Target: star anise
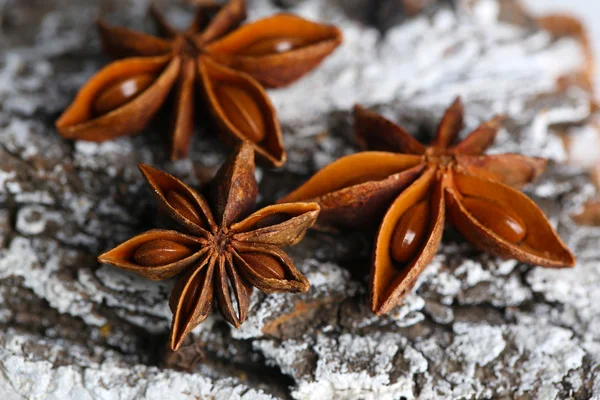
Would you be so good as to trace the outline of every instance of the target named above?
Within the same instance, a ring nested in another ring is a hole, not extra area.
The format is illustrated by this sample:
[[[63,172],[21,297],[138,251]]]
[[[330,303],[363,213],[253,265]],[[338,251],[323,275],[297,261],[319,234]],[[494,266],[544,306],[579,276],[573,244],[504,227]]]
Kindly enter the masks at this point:
[[[280,14],[236,28],[245,17],[244,0],[231,0],[208,21],[207,7],[199,7],[194,20],[186,31],[178,31],[168,24],[158,11],[152,7],[151,12],[162,38],[120,27],[113,27],[99,20],[98,26],[105,51],[111,57],[124,59],[113,62],[101,70],[82,87],[75,100],[56,122],[57,129],[64,138],[98,141],[139,133],[159,110],[174,86],[174,104],[170,142],[170,155],[173,160],[186,157],[194,128],[195,102],[195,86],[201,87],[203,100],[228,142],[251,141],[258,155],[275,166],[281,166],[286,158],[280,126],[275,110],[262,85],[269,87],[278,87],[290,84],[314,68],[341,43],[341,33],[336,27],[314,23],[290,14]]]
[[[143,164],[140,168],[162,208],[180,230],[150,230],[129,240],[100,256],[99,261],[132,271],[152,280],[161,280],[180,275],[170,297],[169,305],[174,315],[170,339],[171,349],[176,350],[192,329],[209,316],[212,310],[213,294],[217,297],[220,310],[226,320],[238,328],[246,319],[252,287],[256,287],[264,292],[306,292],[310,282],[295,268],[291,258],[279,247],[298,243],[317,218],[319,211],[318,203],[304,202],[268,206],[253,213],[258,190],[254,174],[254,153],[252,145],[246,140],[219,171],[207,188],[209,199],[171,175]]]
[[[359,106],[354,109],[355,131],[362,146],[369,150],[344,157],[325,167],[302,186],[280,201],[297,201],[309,199],[320,203],[321,209],[318,223],[324,226],[343,227],[365,226],[375,221],[381,221],[375,239],[370,284],[370,304],[373,312],[379,315],[387,312],[410,291],[419,275],[434,257],[441,240],[447,213],[449,220],[465,238],[483,250],[499,256],[548,267],[572,267],[576,259],[558,236],[543,213],[533,201],[516,189],[533,180],[545,169],[545,160],[516,154],[481,155],[494,141],[502,119],[498,117],[482,124],[458,144],[453,144],[463,125],[463,108],[458,98],[446,112],[437,130],[436,140],[426,148],[398,125]]]

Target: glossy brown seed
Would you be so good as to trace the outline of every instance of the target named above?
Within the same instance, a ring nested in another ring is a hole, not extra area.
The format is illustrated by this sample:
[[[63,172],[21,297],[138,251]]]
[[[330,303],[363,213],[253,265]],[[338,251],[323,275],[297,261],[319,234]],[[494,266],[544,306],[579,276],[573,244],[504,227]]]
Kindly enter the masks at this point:
[[[193,253],[193,250],[179,243],[173,241],[161,239],[157,239],[148,242],[139,247],[134,254],[134,261],[140,265],[147,266],[154,266],[167,265],[185,258],[189,256]]]
[[[132,100],[145,90],[156,80],[156,76],[152,74],[143,74],[121,80],[113,84],[104,90],[95,100],[92,105],[93,114],[97,116],[103,115],[119,107]]]
[[[249,56],[258,56],[276,53],[281,53],[292,50],[307,44],[305,39],[297,37],[275,37],[270,39],[261,40],[251,44],[243,50],[243,54]]]
[[[228,84],[218,84],[215,89],[215,95],[224,113],[232,124],[238,129],[250,140],[256,143],[261,142],[265,136],[265,123],[263,115],[258,105],[248,93],[241,88]]]
[[[176,210],[187,219],[192,222],[201,227],[203,227],[204,223],[202,218],[196,209],[190,201],[185,197],[178,193],[174,191],[169,191],[166,196],[167,202]]]
[[[255,252],[253,253],[244,253],[242,257],[261,277],[269,279],[285,279],[285,271],[278,259],[268,254]]]
[[[391,256],[395,261],[403,263],[411,260],[416,255],[425,236],[426,231],[429,225],[429,201],[423,200],[409,208],[399,220],[393,233],[390,245]]]
[[[464,197],[462,203],[472,216],[487,228],[506,241],[513,243],[520,243],[525,237],[527,232],[525,222],[509,207],[487,199],[474,197]]]

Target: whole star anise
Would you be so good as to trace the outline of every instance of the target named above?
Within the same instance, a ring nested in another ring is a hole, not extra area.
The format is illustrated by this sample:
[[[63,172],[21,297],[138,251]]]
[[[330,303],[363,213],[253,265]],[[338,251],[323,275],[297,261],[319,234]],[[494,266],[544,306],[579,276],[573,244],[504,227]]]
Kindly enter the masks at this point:
[[[211,314],[213,297],[216,292],[219,307],[225,319],[237,328],[246,320],[253,285],[264,292],[306,292],[310,282],[295,268],[291,258],[279,247],[295,244],[301,240],[310,226],[316,221],[319,211],[318,203],[304,202],[268,206],[253,213],[258,190],[254,174],[254,153],[252,145],[246,140],[219,171],[208,187],[209,199],[171,175],[142,164],[140,168],[163,209],[180,230],[153,230],[140,234],[98,257],[99,261],[132,271],[152,280],[162,280],[181,274],[171,294],[169,304],[174,315],[170,339],[171,349],[176,350],[191,330]]]
[[[498,117],[482,124],[458,144],[452,145],[463,125],[463,108],[458,98],[446,112],[437,130],[437,137],[431,146],[425,147],[400,127],[383,117],[358,106],[354,110],[356,134],[361,145],[369,150],[341,158],[321,170],[302,186],[279,202],[310,200],[320,203],[321,209],[318,223],[325,226],[349,227],[364,226],[375,221],[381,221],[375,239],[370,285],[370,304],[373,312],[379,315],[387,312],[410,291],[419,275],[433,258],[440,244],[447,212],[450,221],[464,237],[483,250],[499,256],[548,267],[572,267],[576,259],[563,243],[535,203],[515,188],[519,188],[539,175],[545,167],[545,160],[516,154],[482,155],[495,139],[501,121]]]
[[[186,156],[194,129],[195,101],[195,86],[201,87],[203,100],[228,142],[251,141],[258,155],[275,166],[281,166],[286,158],[280,126],[275,110],[262,86],[278,87],[290,84],[314,68],[341,43],[341,32],[335,27],[311,22],[290,14],[280,14],[236,28],[245,17],[244,0],[231,0],[207,22],[207,7],[199,7],[195,18],[188,30],[181,33],[170,26],[153,6],[151,12],[162,38],[120,27],[113,27],[99,20],[98,26],[105,51],[112,58],[124,58],[108,65],[91,78],[80,90],[75,100],[56,122],[57,129],[64,138],[98,141],[139,133],[159,110],[174,86],[174,106],[170,138],[170,159],[178,159]]]

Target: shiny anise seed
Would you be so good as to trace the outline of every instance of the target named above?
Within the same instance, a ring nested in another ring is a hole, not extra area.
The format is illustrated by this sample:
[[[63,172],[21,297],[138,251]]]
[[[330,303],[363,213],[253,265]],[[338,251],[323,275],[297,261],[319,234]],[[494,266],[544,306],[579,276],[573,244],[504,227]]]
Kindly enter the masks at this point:
[[[244,49],[244,55],[251,56],[258,56],[270,54],[286,52],[297,48],[306,45],[306,40],[296,37],[277,37],[275,38],[261,40],[251,44]]]
[[[273,256],[265,253],[253,252],[255,253],[246,253],[242,254],[242,258],[263,278],[272,279],[285,279],[285,272],[280,261]]]
[[[92,105],[92,108],[94,115],[103,115],[118,108],[128,102],[132,100],[145,90],[156,80],[156,76],[152,74],[143,74],[121,80],[113,84],[103,91],[95,100]]]
[[[524,221],[509,207],[484,198],[470,197],[464,197],[462,203],[472,216],[494,233],[510,243],[519,243],[525,238],[527,231]]]
[[[256,143],[261,142],[265,136],[265,123],[263,114],[256,102],[246,91],[230,84],[220,84],[215,87],[215,93],[218,101],[224,113],[230,122],[246,136],[250,140]]]
[[[191,202],[186,198],[178,193],[174,191],[169,191],[166,195],[166,199],[169,204],[170,205],[188,220],[201,227],[204,227],[204,223],[202,218]]]
[[[162,239],[156,239],[145,243],[136,250],[133,257],[136,263],[145,266],[154,266],[167,265],[185,258],[189,256],[193,253],[193,250],[184,245],[173,241]]]
[[[399,220],[393,233],[391,241],[390,250],[391,256],[395,261],[403,263],[410,261],[417,253],[425,236],[426,231],[429,225],[429,201],[423,200],[409,208],[402,216]]]

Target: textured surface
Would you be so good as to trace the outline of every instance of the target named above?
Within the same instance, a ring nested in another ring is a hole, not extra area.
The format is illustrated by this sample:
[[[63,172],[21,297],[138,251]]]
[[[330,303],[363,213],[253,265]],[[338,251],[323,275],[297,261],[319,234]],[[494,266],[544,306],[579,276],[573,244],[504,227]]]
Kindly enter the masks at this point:
[[[141,161],[165,169],[194,185],[211,175],[228,153],[207,129],[195,137],[190,159],[169,164],[164,157],[161,120],[141,136],[101,144],[61,141],[52,124],[83,82],[107,61],[101,54],[92,21],[101,14],[113,22],[148,30],[145,0],[0,0],[0,279],[0,395],[3,399],[222,398],[407,398],[570,398],[583,399],[600,397],[600,249],[600,227],[577,227],[569,216],[596,194],[592,182],[581,169],[557,164],[568,159],[562,140],[555,132],[577,135],[592,131],[589,93],[571,84],[557,86],[557,79],[575,75],[585,67],[585,51],[576,39],[540,32],[508,1],[461,1],[457,14],[435,4],[410,19],[399,16],[385,34],[356,16],[373,14],[369,1],[250,1],[251,20],[288,6],[305,17],[336,23],[344,30],[345,43],[322,67],[293,86],[270,92],[282,121],[289,157],[286,167],[279,171],[258,170],[263,204],[271,203],[334,158],[355,151],[348,110],[358,101],[405,125],[422,139],[432,135],[435,122],[457,93],[464,97],[468,129],[498,112],[508,117],[492,152],[521,152],[554,160],[547,173],[525,190],[543,208],[580,261],[574,270],[548,270],[482,255],[448,229],[441,249],[403,305],[381,319],[372,315],[364,303],[370,241],[359,234],[331,235],[312,231],[302,244],[288,251],[313,285],[309,293],[291,296],[254,294],[248,322],[239,330],[233,330],[216,315],[202,324],[177,354],[166,351],[170,313],[166,302],[172,282],[152,282],[95,262],[96,254],[156,224],[155,208],[136,167]],[[189,14],[175,2],[160,2],[175,23],[185,25]]]
[[[567,3],[562,0],[524,0],[523,2],[532,13],[541,14],[552,12],[566,12],[580,18],[585,24],[593,45],[594,53],[599,55],[600,51],[600,3],[593,0],[579,0]],[[596,77],[600,76],[600,71],[596,71]],[[596,89],[600,88],[596,78]]]

